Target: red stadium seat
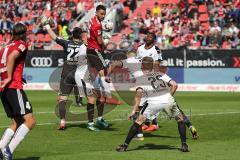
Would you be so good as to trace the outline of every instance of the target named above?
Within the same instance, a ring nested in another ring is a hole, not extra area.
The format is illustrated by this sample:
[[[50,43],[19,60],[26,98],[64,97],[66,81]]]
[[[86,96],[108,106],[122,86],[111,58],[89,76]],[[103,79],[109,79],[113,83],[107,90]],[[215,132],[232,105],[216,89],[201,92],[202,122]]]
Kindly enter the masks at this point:
[[[50,35],[46,34],[44,38],[44,42],[47,43],[51,43],[52,39],[51,39]]]
[[[1,33],[0,35],[0,41],[2,44],[3,41],[3,37]]]
[[[44,42],[45,37],[44,34],[37,34],[37,41],[40,42]]]
[[[204,22],[208,21],[209,17],[209,15],[207,14],[200,14],[199,20],[201,21],[199,22]]]
[[[206,29],[204,30],[209,30],[210,24],[207,22],[203,23],[200,24]]]
[[[35,36],[36,38],[35,34],[30,34],[29,33],[28,38],[31,42],[35,42]]]
[[[130,8],[128,7],[124,7],[123,13],[125,14],[129,14],[130,12]]]
[[[204,5],[200,5],[198,8],[199,13],[207,13],[207,7]]]
[[[191,4],[192,4],[194,0],[188,0],[188,3]]]

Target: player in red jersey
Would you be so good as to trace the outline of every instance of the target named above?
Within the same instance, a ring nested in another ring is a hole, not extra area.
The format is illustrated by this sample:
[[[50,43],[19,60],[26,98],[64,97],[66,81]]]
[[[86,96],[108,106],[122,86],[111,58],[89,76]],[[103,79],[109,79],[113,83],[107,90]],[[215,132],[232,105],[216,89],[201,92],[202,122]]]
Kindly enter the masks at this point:
[[[12,160],[12,154],[16,148],[28,133],[35,125],[35,119],[32,112],[32,107],[23,89],[23,81],[22,81],[24,65],[27,54],[27,50],[28,46],[26,42],[26,34],[27,28],[23,23],[18,23],[13,27],[12,36],[12,41],[0,51],[0,63],[1,87],[0,85],[1,91],[1,100],[3,104],[5,111],[7,115],[12,121],[11,125],[6,130],[0,141],[0,148],[1,150],[0,155],[0,159]]]
[[[101,22],[104,20],[106,13],[106,7],[102,5],[98,5],[96,8],[96,14],[90,21],[89,30],[89,34],[90,34],[87,40],[87,57],[89,66],[94,69],[97,70],[98,74],[96,78],[96,82],[99,82],[104,90],[106,90],[110,88],[109,83],[109,78],[105,77],[105,75],[104,70],[105,70],[107,66],[105,62],[104,55],[104,44],[102,36],[102,26]],[[96,103],[98,111],[98,118],[97,122],[98,126],[100,126],[104,128],[106,128],[109,126],[107,122],[103,119],[104,104],[106,100],[106,96],[105,96],[99,92],[98,93],[98,97],[96,101]],[[88,122],[88,126],[93,126],[94,124],[93,120],[93,116],[92,116]],[[87,109],[93,113],[89,113],[89,115],[95,115],[94,114],[94,108]],[[110,94],[108,94],[107,98],[111,98]]]

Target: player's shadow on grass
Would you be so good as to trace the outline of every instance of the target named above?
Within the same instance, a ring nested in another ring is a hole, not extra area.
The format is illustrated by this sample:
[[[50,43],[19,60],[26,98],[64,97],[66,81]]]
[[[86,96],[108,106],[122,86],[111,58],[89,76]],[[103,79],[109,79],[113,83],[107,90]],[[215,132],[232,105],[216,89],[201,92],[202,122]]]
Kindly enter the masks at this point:
[[[39,160],[41,158],[39,157],[28,157],[26,158],[18,158],[13,160]]]
[[[87,125],[88,124],[82,123],[80,124],[69,124],[68,123],[67,128],[76,128],[74,127],[86,129]],[[113,124],[109,124],[109,127],[104,129],[105,128],[101,128],[99,127],[100,130],[112,131],[116,131],[120,130],[116,128],[112,128]]]
[[[179,139],[179,137],[169,136],[161,135],[157,135],[150,133],[144,133],[144,137],[151,137],[164,138],[168,138]]]
[[[128,150],[128,151],[143,150],[178,150],[180,149],[174,146],[168,145],[159,145],[148,143],[150,144],[146,144],[136,147],[138,148]]]

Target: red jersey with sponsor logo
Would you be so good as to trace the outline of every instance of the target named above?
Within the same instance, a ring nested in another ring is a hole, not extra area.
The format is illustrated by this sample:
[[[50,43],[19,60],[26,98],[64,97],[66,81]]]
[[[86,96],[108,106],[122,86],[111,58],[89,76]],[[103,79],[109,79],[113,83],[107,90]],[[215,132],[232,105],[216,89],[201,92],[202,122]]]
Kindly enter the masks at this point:
[[[97,18],[95,15],[91,20],[90,22],[89,29],[89,33],[90,35],[87,41],[87,48],[91,49],[95,49],[102,50],[102,46],[98,44],[97,37],[102,35],[102,27],[101,23]]]
[[[8,88],[22,89],[23,87],[22,81],[23,73],[24,66],[27,53],[28,46],[26,42],[20,40],[18,41],[14,41],[9,44],[3,48],[0,52],[0,69],[1,81],[2,81],[7,78],[7,60],[9,55],[15,50],[16,50],[19,52],[20,56],[16,59],[15,64],[13,71],[13,74],[12,81],[5,87]],[[1,87],[0,90],[2,90]]]

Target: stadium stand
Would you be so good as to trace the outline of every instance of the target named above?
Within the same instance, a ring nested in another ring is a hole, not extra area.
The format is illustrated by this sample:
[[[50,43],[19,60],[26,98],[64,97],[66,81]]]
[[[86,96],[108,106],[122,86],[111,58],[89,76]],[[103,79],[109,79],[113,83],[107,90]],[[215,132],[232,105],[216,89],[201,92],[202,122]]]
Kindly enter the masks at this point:
[[[111,6],[117,3],[122,3],[124,6],[123,10],[124,22],[124,26],[119,33],[114,34],[110,41],[120,43],[125,40],[121,38],[125,37],[132,42],[142,42],[147,31],[155,32],[157,35],[157,45],[163,49],[169,49],[183,45],[187,45],[191,48],[209,48],[213,49],[222,48],[227,49],[240,48],[240,34],[239,30],[240,24],[240,0],[154,0],[100,0],[98,1]],[[28,29],[30,49],[59,49],[60,47],[56,45],[39,25],[39,16],[45,14],[52,18],[51,25],[58,35],[68,38],[69,31],[75,22],[80,20],[90,10],[96,6],[96,1],[92,0],[46,0],[42,1],[36,0],[31,1],[23,0],[17,0],[13,2],[12,0],[0,0],[0,46],[6,45],[10,38],[10,34],[13,24],[17,22],[24,22],[28,27]]]

